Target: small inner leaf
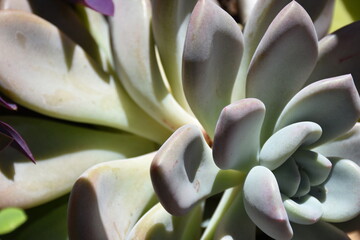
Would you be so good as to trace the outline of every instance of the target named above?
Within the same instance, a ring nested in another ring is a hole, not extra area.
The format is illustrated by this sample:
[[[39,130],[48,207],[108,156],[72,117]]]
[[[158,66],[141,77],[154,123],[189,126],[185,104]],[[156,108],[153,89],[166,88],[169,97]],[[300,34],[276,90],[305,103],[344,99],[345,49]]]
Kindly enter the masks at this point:
[[[321,127],[317,124],[313,122],[298,122],[285,127],[281,129],[272,135],[265,143],[262,148],[260,152],[259,160],[261,165],[273,170],[280,166],[282,164],[301,146],[306,146],[311,144],[318,140],[321,137],[322,131]]]
[[[311,186],[315,186],[320,184],[324,182],[328,177],[330,173],[332,165],[330,161],[327,158],[320,154],[315,152],[304,150],[298,150],[293,156],[300,168],[306,173],[309,178]]]
[[[286,196],[283,196],[284,204],[286,210],[288,215],[291,222],[293,222],[301,224],[313,224],[318,221],[319,221],[323,213],[322,209],[321,204],[315,197],[311,196],[305,196],[301,198],[297,198],[296,200],[287,198]]]
[[[280,191],[284,194],[289,197],[292,197],[296,192],[299,187],[301,179],[300,173],[297,164],[296,164],[294,159],[291,157],[283,164],[279,167],[273,171],[274,174],[279,185]]]

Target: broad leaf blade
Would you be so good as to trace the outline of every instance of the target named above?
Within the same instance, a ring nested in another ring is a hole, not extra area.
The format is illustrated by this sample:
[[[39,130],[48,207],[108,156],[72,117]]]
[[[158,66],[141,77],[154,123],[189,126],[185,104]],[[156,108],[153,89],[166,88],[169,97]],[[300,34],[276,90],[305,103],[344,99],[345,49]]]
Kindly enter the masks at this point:
[[[68,213],[69,233],[69,237],[76,240],[87,239],[91,240],[106,239],[126,239],[132,228],[143,214],[152,206],[156,203],[148,169],[153,158],[153,153],[130,159],[110,162],[97,165],[82,174],[76,183],[71,193]]]
[[[237,24],[227,13],[214,3],[210,1],[200,0],[196,5],[190,19],[185,42],[183,60],[183,83],[185,95],[192,110],[210,137],[214,137],[215,126],[221,110],[227,105],[230,104],[233,85],[237,74],[242,55],[243,47],[243,39],[242,34]]]
[[[24,156],[14,149],[8,148],[0,153],[0,193],[2,197],[0,199],[0,207],[15,206],[27,208],[38,205],[44,202],[51,200],[69,192],[77,177],[88,168],[98,163],[118,159],[132,157],[155,150],[155,144],[147,140],[129,134],[119,133],[111,133],[53,121],[34,118],[18,117],[3,117],[4,120],[16,128],[27,142],[33,154],[37,161],[36,165],[32,164]]]
[[[0,54],[5,57],[0,59],[0,89],[18,103],[43,114],[67,120],[104,125],[119,128],[148,138],[161,143],[169,136],[170,132],[161,126],[140,109],[130,98],[117,82],[101,70],[91,58],[77,45],[64,35],[53,25],[34,15],[23,12],[10,10],[0,12],[0,29],[2,33],[0,39],[0,44],[8,46],[0,49]]]

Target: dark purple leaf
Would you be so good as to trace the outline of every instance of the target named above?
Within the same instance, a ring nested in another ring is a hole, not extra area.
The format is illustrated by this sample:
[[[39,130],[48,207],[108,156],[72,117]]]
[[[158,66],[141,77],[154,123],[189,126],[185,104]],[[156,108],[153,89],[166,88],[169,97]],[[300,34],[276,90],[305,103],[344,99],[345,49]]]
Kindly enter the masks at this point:
[[[2,106],[10,110],[15,110],[13,111],[17,110],[17,105],[12,103],[9,103],[6,101],[0,96],[0,106]]]
[[[30,150],[25,141],[17,131],[9,125],[8,124],[1,121],[0,122],[0,133],[3,135],[5,135],[11,138],[12,140],[10,143],[10,145],[21,152],[34,163],[36,164],[35,160]]]
[[[70,2],[77,3],[81,4],[92,9],[105,15],[112,16],[114,15],[114,4],[112,0],[69,0]]]

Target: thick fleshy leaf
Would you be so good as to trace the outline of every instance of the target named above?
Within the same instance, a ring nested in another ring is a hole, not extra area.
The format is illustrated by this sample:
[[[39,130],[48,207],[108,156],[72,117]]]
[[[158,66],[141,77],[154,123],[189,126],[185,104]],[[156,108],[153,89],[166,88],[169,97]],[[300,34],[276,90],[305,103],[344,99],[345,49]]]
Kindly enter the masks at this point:
[[[153,189],[151,185],[149,170],[150,164],[155,154],[153,153],[130,159],[110,162],[96,165],[88,170],[80,176],[73,188],[70,197],[68,216],[69,235],[70,239],[78,240],[83,239],[93,240],[106,239],[112,240],[119,239],[126,239],[132,228],[145,211],[156,203]]]
[[[313,122],[297,122],[283,128],[273,134],[265,143],[262,148],[260,152],[259,159],[261,165],[273,170],[280,166],[282,164],[300,147],[305,147],[314,143],[321,137],[322,131],[321,127],[317,124]]]
[[[9,110],[15,110],[13,111],[17,110],[17,105],[12,103],[10,103],[6,101],[0,96],[0,106],[7,108]]]
[[[52,121],[33,118],[19,117],[1,117],[16,128],[26,141],[33,154],[37,161],[36,165],[27,160],[25,156],[10,147],[0,153],[0,196],[0,208],[10,206],[15,206],[28,208],[42,203],[51,200],[64,194],[70,190],[76,179],[83,171],[97,163],[117,159],[136,156],[154,150],[155,144],[151,142],[129,134],[117,133],[112,133],[80,127]]]
[[[268,113],[265,118],[263,131],[262,144],[271,133],[275,124],[276,120],[282,109],[293,95],[299,91],[309,76],[315,65],[317,57],[317,38],[315,30],[311,20],[309,16],[306,12],[296,1],[292,1],[281,11],[270,25],[254,54],[250,64],[247,77],[246,96],[258,98],[264,103]]]
[[[354,127],[348,132],[333,141],[323,144],[313,150],[318,152],[328,157],[336,157],[348,159],[352,160],[360,166],[360,123],[356,123]]]
[[[294,196],[298,189],[300,184],[301,179],[301,175],[300,174],[299,169],[294,159],[292,157],[288,159],[282,164],[282,165],[274,170],[273,173],[278,183],[281,193],[286,195],[286,196],[290,197]]]
[[[315,1],[311,0],[297,0],[298,3],[307,11],[311,18],[314,23],[315,28],[317,33],[318,39],[322,38],[327,34],[330,27],[333,15],[333,11],[335,2],[335,0],[319,0]]]
[[[161,61],[171,88],[171,92],[182,107],[190,111],[187,101],[185,97],[182,85],[182,60],[185,38],[191,12],[192,12],[197,0],[151,0],[152,8],[152,25],[154,37],[160,56]]]
[[[243,99],[229,105],[224,108],[221,113],[216,127],[213,148],[213,154],[214,160],[218,167],[222,169],[229,169],[244,170],[244,171],[257,164],[258,150],[260,146],[260,142],[259,141],[261,128],[265,113],[265,108],[262,102],[256,99]]]
[[[237,74],[242,55],[243,47],[243,39],[242,34],[238,26],[231,16],[210,0],[200,0],[196,5],[190,19],[185,42],[183,60],[183,85],[186,97],[191,108],[195,115],[211,138],[213,137],[217,120],[221,111],[226,105],[230,104],[233,85]]]
[[[70,2],[82,4],[92,9],[105,15],[109,15],[110,16],[114,15],[114,5],[113,0],[69,0]]]
[[[310,240],[350,240],[350,238],[343,232],[342,231],[331,224],[321,221],[318,222],[310,225],[297,224],[293,223],[292,226],[294,230],[294,236],[293,240],[305,240],[303,239]]]
[[[277,239],[291,239],[293,232],[285,209],[281,197],[276,178],[270,170],[261,166],[257,166],[250,170],[250,171],[246,178],[244,185],[244,202],[246,211],[253,222],[265,233],[271,237]]]
[[[96,43],[92,37],[87,30],[84,24],[74,10],[63,0],[54,0],[50,1],[36,0],[0,0],[0,9],[9,10],[19,10],[35,14],[46,20],[50,22],[56,26],[70,38],[79,45],[95,60],[99,60],[99,54]]]
[[[174,131],[181,126],[190,123],[194,123],[198,122],[184,110],[176,101],[167,89],[162,78],[156,58],[154,44],[150,22],[151,18],[151,12],[149,0],[134,1],[122,0],[115,1],[116,11],[114,17],[110,19],[116,66],[117,72],[125,88],[136,103],[153,118],[166,127]]]
[[[285,196],[283,196],[284,206],[291,222],[295,222],[295,223],[308,225],[309,224],[313,224],[318,221],[319,221],[323,213],[321,203],[315,197],[311,196],[305,196],[301,198],[297,198],[294,200],[289,198]]]
[[[259,43],[268,27],[275,17],[283,7],[291,1],[289,0],[270,0],[254,1],[251,2],[256,2],[252,9],[244,29],[244,51],[239,72],[234,86],[232,97],[232,102],[246,97],[246,78],[248,70],[249,65],[253,55]]]
[[[234,199],[230,199],[230,207],[223,210],[225,211],[224,215],[218,225],[216,229],[214,237],[211,239],[244,239],[251,240],[255,239],[256,226],[251,220],[247,214],[244,206],[243,195],[243,191],[239,190],[241,191],[237,191],[236,197]]]
[[[320,154],[316,152],[304,150],[298,150],[293,156],[301,170],[304,171],[309,178],[311,186],[315,186],[320,184],[324,182],[328,177],[331,171],[332,165],[331,160],[330,162],[327,158]]]
[[[17,228],[24,223],[27,219],[27,217],[25,213],[22,209],[16,208],[6,208],[1,210],[0,211],[0,235],[9,233]]]
[[[179,217],[173,216],[170,214],[159,203],[152,208],[139,220],[131,231],[126,239],[128,240],[151,239],[174,240],[199,239],[200,235],[200,226],[202,214],[202,206],[198,206],[191,211],[187,214],[183,216]]]
[[[355,217],[360,214],[360,166],[359,166],[350,160],[342,159],[332,159],[333,165],[332,171],[327,181],[323,184],[323,188],[325,192],[326,196],[324,199],[319,199],[322,203],[322,208],[324,213],[322,217],[323,220],[331,222],[341,222],[349,220]]]
[[[166,210],[174,215],[182,215],[188,212],[193,206],[206,197],[222,191],[239,183],[244,176],[242,172],[230,170],[220,170],[213,161],[211,148],[207,144],[204,139],[202,132],[194,125],[185,125],[177,130],[162,146],[157,153],[151,166],[151,177],[155,191],[160,201]]]
[[[306,195],[310,192],[311,188],[310,180],[309,177],[305,171],[300,170],[301,181],[300,182],[299,187],[297,191],[294,196],[294,197],[298,198],[302,197]]]
[[[360,100],[359,95],[356,89],[351,75],[345,75],[337,77],[331,78],[316,82],[306,87],[294,96],[286,106],[280,116],[276,124],[276,130],[293,123],[306,120],[314,122],[320,125],[323,132],[321,138],[314,144],[318,145],[341,135],[351,129],[360,117]]]
[[[360,47],[358,43],[360,42],[360,20],[347,26],[323,38],[319,43],[319,57],[315,68],[308,80],[306,84],[309,84],[318,80],[345,74],[351,74],[354,79],[357,89],[360,89],[360,68],[358,67],[360,63]]]
[[[0,31],[4,34],[0,34],[0,44],[8,47],[0,49],[1,56],[7,56],[0,59],[0,90],[18,103],[38,112],[55,117],[77,121],[98,124],[122,129],[151,139],[160,143],[170,135],[169,131],[161,126],[142,111],[129,97],[122,87],[97,67],[95,62],[91,60],[81,48],[61,33],[53,25],[34,15],[23,12],[7,10],[0,13]]]
[[[34,163],[36,163],[33,155],[26,142],[23,138],[13,127],[8,124],[4,122],[0,121],[0,133],[4,134],[11,138],[12,140],[10,144],[11,146],[15,148],[22,153],[29,159]]]

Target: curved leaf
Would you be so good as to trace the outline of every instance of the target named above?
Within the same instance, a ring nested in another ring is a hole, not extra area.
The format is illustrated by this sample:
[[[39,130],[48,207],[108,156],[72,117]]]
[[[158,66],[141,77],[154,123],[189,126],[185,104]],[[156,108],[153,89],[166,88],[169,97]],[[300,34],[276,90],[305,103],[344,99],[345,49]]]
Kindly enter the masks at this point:
[[[0,90],[18,103],[38,112],[60,118],[75,121],[98,124],[123,129],[159,142],[164,141],[170,133],[147,115],[132,101],[122,87],[97,67],[81,48],[61,33],[51,24],[34,15],[23,12],[9,10],[0,12],[0,31],[4,33],[0,37],[0,44],[8,47],[0,49],[1,56],[7,56],[0,59]]]
[[[302,197],[306,195],[310,192],[311,188],[310,180],[309,177],[305,171],[300,170],[301,181],[300,182],[299,187],[296,193],[295,193],[294,197],[298,198]]]
[[[232,102],[246,97],[246,77],[248,70],[249,65],[253,55],[259,43],[268,27],[275,17],[283,7],[291,1],[289,0],[264,0],[260,1],[251,1],[256,2],[253,7],[246,24],[244,30],[244,51],[243,56],[238,74],[234,86],[232,96]]]
[[[70,239],[87,239],[91,240],[106,239],[126,239],[132,228],[145,211],[155,204],[156,201],[150,179],[149,170],[150,165],[155,153],[150,153],[136,158],[110,162],[96,165],[82,174],[75,184],[70,197],[68,216],[69,235]]]
[[[182,83],[182,60],[185,38],[191,12],[192,12],[197,0],[150,0],[152,5],[152,27],[155,41],[159,51],[160,58],[163,64],[163,67],[170,85],[171,91],[175,98],[184,109],[190,111],[187,101],[184,94]]]
[[[256,99],[243,99],[229,105],[224,108],[221,113],[216,127],[213,148],[213,155],[215,163],[222,169],[227,169],[246,170],[248,169],[257,163],[258,151],[260,144],[259,140],[261,128],[265,113],[265,108],[262,102]]]
[[[35,14],[53,24],[57,27],[75,42],[81,46],[94,60],[99,60],[99,54],[98,50],[97,45],[93,38],[87,30],[84,24],[74,10],[63,0],[54,0],[50,1],[36,0],[0,0],[0,9],[9,10],[19,10]]]
[[[275,177],[269,169],[261,166],[257,166],[252,168],[246,178],[244,185],[244,202],[246,211],[252,221],[265,233],[271,237],[277,239],[291,239],[293,234],[292,228],[291,228],[286,211],[283,204],[278,186]]]
[[[360,167],[356,164],[350,160],[342,159],[332,159],[333,165],[332,171],[327,181],[323,185],[323,187],[326,192],[326,198],[320,200],[322,203],[322,208],[324,213],[322,217],[323,220],[331,222],[343,222],[351,219],[355,217],[360,214]]]
[[[274,133],[265,143],[261,149],[259,157],[259,161],[261,165],[273,170],[280,166],[282,164],[301,146],[305,147],[310,145],[317,141],[321,137],[322,133],[321,127],[317,124],[313,122],[298,122],[287,126]]]
[[[333,17],[333,13],[335,2],[335,0],[319,0],[315,2],[316,1],[310,0],[297,0],[297,1],[308,13],[310,15],[315,27],[317,33],[318,39],[321,39],[327,34],[331,24]]]
[[[12,127],[8,124],[4,122],[0,121],[0,133],[5,134],[5,136],[6,136],[11,139],[10,145],[18,150],[22,153],[29,159],[34,163],[36,163],[32,153],[28,146],[26,142],[20,134]]]
[[[356,123],[354,127],[350,131],[330,142],[328,142],[314,149],[314,151],[318,152],[328,157],[335,157],[349,159],[355,162],[360,165],[360,123]]]
[[[262,138],[262,144],[271,133],[275,124],[276,120],[282,109],[291,97],[301,89],[314,67],[317,59],[317,36],[312,22],[309,16],[306,12],[296,1],[292,1],[279,13],[270,25],[254,54],[250,64],[247,77],[246,92],[246,96],[257,98],[264,103],[268,113],[265,117]]]
[[[283,198],[284,202],[284,206],[291,222],[293,222],[306,225],[313,224],[318,221],[319,221],[323,213],[321,204],[315,197],[309,196],[304,196],[304,197],[293,200],[286,197]]]
[[[317,152],[302,150],[296,152],[293,156],[301,170],[304,171],[309,178],[311,186],[315,186],[320,184],[324,182],[328,177],[331,171],[332,165],[332,164],[327,158]]]
[[[7,108],[9,110],[11,110],[16,111],[17,109],[17,105],[12,103],[10,103],[6,101],[0,96],[0,106]]]
[[[113,48],[116,61],[116,70],[125,88],[130,94],[132,98],[141,108],[162,125],[174,131],[181,126],[190,123],[197,123],[197,121],[184,110],[176,101],[165,86],[156,60],[154,44],[150,22],[151,18],[151,14],[150,3],[146,0],[136,1],[120,0],[115,2],[116,10],[114,17],[110,19],[112,36]]]
[[[211,138],[213,137],[217,120],[221,111],[226,105],[230,104],[232,90],[241,59],[243,47],[243,38],[240,30],[238,26],[231,16],[210,0],[200,0],[196,5],[190,19],[185,41],[183,60],[183,85],[186,98],[193,112]]]
[[[291,99],[282,112],[276,124],[275,130],[279,129],[290,124],[301,121],[311,121],[320,125],[323,132],[321,138],[314,144],[319,145],[323,143],[339,136],[351,129],[360,117],[360,99],[350,74],[337,77],[331,78],[316,82],[304,88]]]
[[[126,239],[128,240],[149,239],[177,240],[195,239],[199,239],[200,233],[200,226],[202,214],[202,205],[195,208],[186,215],[179,217],[173,216],[168,213],[159,203],[149,210],[136,224],[131,231]]]
[[[9,117],[1,116],[4,120],[16,128],[26,141],[34,156],[37,160],[37,164],[35,165],[27,160],[25,156],[10,147],[0,153],[0,193],[2,197],[0,199],[0,208],[10,206],[16,206],[26,208],[38,205],[58,197],[69,191],[79,175],[88,168],[98,163],[127,157],[131,157],[153,151],[156,147],[154,143],[129,134],[110,133],[52,121],[33,118],[19,117]]]
[[[314,70],[305,84],[309,84],[318,80],[345,74],[351,74],[358,89],[360,89],[360,71],[358,67],[360,63],[360,47],[357,42],[360,42],[360,20],[347,26],[323,38],[319,43],[319,55],[317,63]]]
[[[167,211],[174,215],[183,215],[204,198],[234,186],[238,184],[244,176],[241,172],[230,170],[220,170],[213,161],[211,149],[205,141],[201,131],[195,125],[185,125],[177,130],[162,146],[157,153],[151,166],[151,177],[155,191],[161,203]]]
[[[295,161],[295,160],[291,157],[285,161],[282,165],[274,170],[273,171],[274,176],[275,176],[279,186],[279,188],[282,194],[286,195],[287,197],[291,197],[295,195],[299,187],[301,179],[301,175],[300,174],[299,169]]]

